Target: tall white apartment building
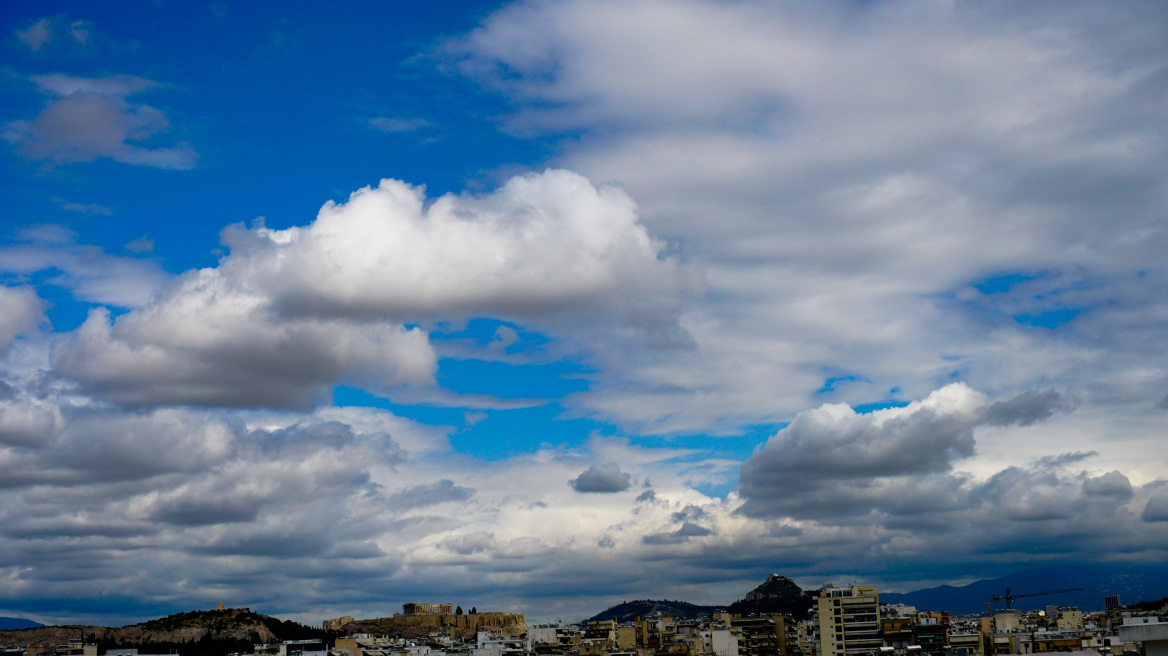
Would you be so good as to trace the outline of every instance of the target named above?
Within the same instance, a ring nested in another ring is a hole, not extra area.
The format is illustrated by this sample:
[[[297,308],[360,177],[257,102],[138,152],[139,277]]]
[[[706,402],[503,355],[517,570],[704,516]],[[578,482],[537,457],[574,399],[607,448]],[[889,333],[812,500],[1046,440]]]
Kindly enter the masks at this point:
[[[836,587],[830,584],[821,591],[818,603],[821,647],[820,656],[865,656],[879,653],[883,642],[880,634],[879,599],[875,586],[864,586]]]

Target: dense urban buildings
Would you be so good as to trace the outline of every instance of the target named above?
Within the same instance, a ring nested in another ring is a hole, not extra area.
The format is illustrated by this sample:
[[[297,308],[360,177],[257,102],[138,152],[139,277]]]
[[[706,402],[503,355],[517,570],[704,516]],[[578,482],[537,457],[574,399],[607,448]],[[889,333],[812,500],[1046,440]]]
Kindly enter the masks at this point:
[[[452,604],[407,603],[394,616],[361,620],[346,616],[324,620],[315,637],[256,643],[246,653],[177,648],[179,656],[991,656],[1072,653],[1088,656],[1168,656],[1168,602],[1121,608],[1115,596],[1108,596],[1100,613],[1050,603],[1041,610],[991,609],[976,615],[954,615],[942,609],[919,609],[908,605],[883,603],[875,586],[828,584],[817,590],[803,592],[788,579],[773,576],[744,599],[729,607],[741,609],[751,602],[759,612],[739,613],[671,601],[625,602],[579,624],[527,623],[522,614],[466,612]],[[151,656],[147,652],[92,635],[49,647],[44,644],[0,647],[0,656]],[[261,617],[245,609],[220,609],[202,612],[210,623]],[[170,616],[186,627],[198,622],[197,612]],[[690,613],[674,617],[659,609],[671,607]],[[798,617],[766,609],[786,605]]]

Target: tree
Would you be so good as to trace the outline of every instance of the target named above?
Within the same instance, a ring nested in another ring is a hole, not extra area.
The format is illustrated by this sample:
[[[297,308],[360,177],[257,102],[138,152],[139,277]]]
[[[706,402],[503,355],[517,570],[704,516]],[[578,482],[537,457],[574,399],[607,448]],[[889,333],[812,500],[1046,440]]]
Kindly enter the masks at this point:
[[[477,614],[477,609],[476,607],[472,607],[470,614]]]
[[[460,605],[456,607],[455,614],[458,615],[463,615],[463,610]],[[472,612],[473,614],[473,609]]]

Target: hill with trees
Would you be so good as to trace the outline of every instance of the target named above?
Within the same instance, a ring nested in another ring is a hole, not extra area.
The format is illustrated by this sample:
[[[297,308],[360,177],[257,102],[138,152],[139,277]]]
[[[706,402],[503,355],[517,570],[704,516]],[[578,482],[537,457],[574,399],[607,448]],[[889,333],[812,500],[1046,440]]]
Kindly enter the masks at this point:
[[[809,617],[810,610],[815,603],[816,598],[804,591],[792,579],[772,573],[767,580],[751,591],[742,599],[735,602],[725,609],[731,613],[745,616],[776,613],[790,616],[798,621]]]
[[[647,617],[654,614],[680,619],[694,619],[707,616],[715,612],[723,611],[724,607],[714,606],[703,606],[681,601],[647,599],[643,600],[626,601],[609,608],[585,621],[600,621],[615,620],[619,622],[626,622],[639,617]]]
[[[251,652],[255,643],[270,643],[294,639],[327,638],[328,634],[321,629],[252,612],[246,608],[227,609],[179,613],[137,624],[116,628],[96,626],[43,626],[18,630],[0,631],[0,644],[14,644],[52,649],[73,639],[82,637],[98,645],[99,649],[136,648],[148,652],[176,653],[182,656],[214,656],[236,652]]]

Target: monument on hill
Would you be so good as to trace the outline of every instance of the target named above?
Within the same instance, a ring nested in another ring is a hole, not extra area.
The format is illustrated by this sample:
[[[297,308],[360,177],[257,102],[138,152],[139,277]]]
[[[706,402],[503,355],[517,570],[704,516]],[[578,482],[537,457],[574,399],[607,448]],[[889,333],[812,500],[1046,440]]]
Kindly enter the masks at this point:
[[[419,615],[446,615],[454,612],[452,603],[434,604],[421,604],[412,602],[403,604],[403,610],[402,615],[410,616]]]

